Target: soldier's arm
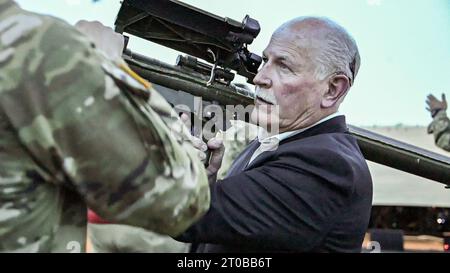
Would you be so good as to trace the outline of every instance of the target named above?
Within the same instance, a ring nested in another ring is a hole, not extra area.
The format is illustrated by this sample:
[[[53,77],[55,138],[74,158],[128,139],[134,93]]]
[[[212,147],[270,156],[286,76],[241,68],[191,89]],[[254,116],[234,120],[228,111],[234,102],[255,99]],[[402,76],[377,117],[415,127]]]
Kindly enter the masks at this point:
[[[32,38],[34,45],[17,72],[22,75],[22,85],[8,95],[5,111],[17,131],[21,141],[40,167],[40,172],[47,181],[73,188],[83,196],[88,206],[108,221],[142,227],[173,236],[180,233],[201,216],[209,207],[209,189],[205,171],[189,138],[189,133],[164,99],[151,88],[148,103],[136,96],[144,94],[146,90],[139,83],[101,56],[84,37],[72,27],[62,23],[47,23],[40,27],[47,28],[44,35]]]
[[[447,151],[450,151],[450,121],[448,117],[447,116],[445,111],[441,110],[436,115],[433,119],[432,123],[430,124],[428,128],[428,132],[433,134],[434,136],[435,142],[437,146]]]

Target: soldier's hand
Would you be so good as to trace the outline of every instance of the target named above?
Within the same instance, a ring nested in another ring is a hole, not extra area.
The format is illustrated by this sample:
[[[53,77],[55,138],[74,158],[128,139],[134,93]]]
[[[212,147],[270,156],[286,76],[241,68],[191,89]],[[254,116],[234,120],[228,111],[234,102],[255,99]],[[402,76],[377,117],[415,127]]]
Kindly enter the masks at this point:
[[[211,152],[209,164],[206,170],[207,170],[208,177],[209,183],[214,183],[217,179],[217,175],[220,168],[222,164],[222,161],[224,156],[225,148],[223,144],[223,134],[220,132],[213,138],[209,140],[207,144],[208,148]]]
[[[442,94],[442,101],[438,100],[434,95],[431,94],[427,96],[426,104],[427,102],[427,107],[426,109],[433,115],[434,115],[440,110],[447,110],[447,103],[446,99],[445,94]]]
[[[122,60],[122,54],[124,47],[124,43],[125,43],[123,35],[115,32],[112,28],[105,26],[101,23],[97,21],[92,21],[80,20],[74,25],[78,30],[89,38],[95,45],[97,49],[101,51],[109,58],[114,61]]]

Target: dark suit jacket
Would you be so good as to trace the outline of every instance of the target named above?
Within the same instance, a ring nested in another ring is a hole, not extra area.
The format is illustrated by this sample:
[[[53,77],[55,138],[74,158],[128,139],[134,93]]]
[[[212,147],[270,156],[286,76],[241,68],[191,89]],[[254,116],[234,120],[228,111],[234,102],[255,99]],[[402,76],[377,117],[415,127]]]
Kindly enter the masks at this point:
[[[343,116],[338,116],[282,141],[277,150],[263,153],[247,166],[249,159],[259,145],[258,141],[252,142],[233,164],[226,178],[211,185],[211,205],[207,214],[180,236],[178,240],[197,244],[196,252],[301,252],[305,251],[332,252],[359,252],[369,220],[372,200],[372,181],[367,165],[354,137],[349,133]]]

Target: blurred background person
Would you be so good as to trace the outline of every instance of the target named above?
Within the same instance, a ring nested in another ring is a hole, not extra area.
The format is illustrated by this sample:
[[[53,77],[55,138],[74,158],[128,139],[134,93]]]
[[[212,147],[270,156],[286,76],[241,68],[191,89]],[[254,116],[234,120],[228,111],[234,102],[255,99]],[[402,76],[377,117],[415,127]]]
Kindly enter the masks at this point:
[[[436,145],[441,148],[445,150],[450,152],[450,121],[446,113],[447,107],[447,103],[446,99],[445,94],[441,94],[441,100],[438,100],[433,94],[428,95],[426,100],[427,108],[426,108],[430,113],[433,119],[431,123],[428,127],[428,133],[433,134]]]

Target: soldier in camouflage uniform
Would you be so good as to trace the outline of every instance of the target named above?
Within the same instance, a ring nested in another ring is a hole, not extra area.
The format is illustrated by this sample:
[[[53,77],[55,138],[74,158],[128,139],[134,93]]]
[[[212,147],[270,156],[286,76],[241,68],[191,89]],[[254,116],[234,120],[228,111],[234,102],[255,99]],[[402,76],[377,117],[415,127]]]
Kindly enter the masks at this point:
[[[90,252],[101,253],[133,252],[154,253],[184,253],[189,251],[190,244],[180,242],[176,241],[170,237],[158,234],[151,231],[126,225],[122,225],[100,222],[89,223],[88,228],[88,234],[91,245]],[[217,179],[223,179],[231,165],[237,157],[244,149],[250,141],[256,138],[258,126],[238,120],[231,120],[231,127],[223,134],[223,143],[225,150],[220,169],[219,168]]]
[[[428,133],[434,135],[435,142],[437,146],[445,150],[450,152],[450,121],[446,114],[447,104],[445,94],[442,94],[442,101],[440,101],[434,96],[430,94],[427,98],[427,109],[430,113],[433,119],[431,123],[428,127]]]
[[[209,208],[209,190],[206,172],[189,137],[189,133],[167,102],[147,84],[132,74],[126,66],[113,62],[96,49],[91,41],[71,26],[57,19],[24,11],[13,0],[0,0],[0,243],[0,251],[43,252],[85,251],[87,205],[107,221],[135,226],[174,236],[183,231]]]

